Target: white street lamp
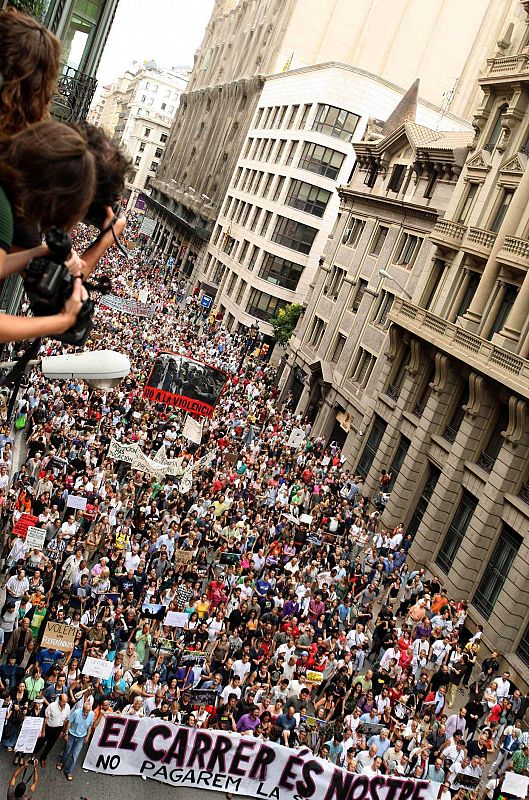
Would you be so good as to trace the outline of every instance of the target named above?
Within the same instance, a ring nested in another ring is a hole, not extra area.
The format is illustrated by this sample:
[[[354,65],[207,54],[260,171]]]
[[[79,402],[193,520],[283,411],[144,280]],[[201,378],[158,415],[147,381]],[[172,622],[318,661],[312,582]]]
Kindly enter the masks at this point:
[[[396,278],[391,275],[387,270],[383,269],[379,269],[378,271],[381,276],[389,279],[393,281],[399,289],[407,298],[411,300],[412,296],[400,283]]]

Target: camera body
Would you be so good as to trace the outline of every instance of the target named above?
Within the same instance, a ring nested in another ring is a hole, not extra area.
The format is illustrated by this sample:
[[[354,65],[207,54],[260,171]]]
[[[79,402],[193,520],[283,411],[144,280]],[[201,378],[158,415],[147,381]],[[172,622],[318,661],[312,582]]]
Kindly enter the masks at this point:
[[[74,280],[64,262],[70,255],[73,243],[64,231],[54,228],[46,234],[46,242],[51,255],[33,259],[28,263],[24,280],[25,291],[29,301],[32,313],[36,316],[48,316],[60,313],[72,293]],[[83,304],[75,325],[63,334],[53,337],[65,343],[80,346],[84,344],[93,326],[92,318],[94,307],[93,302],[89,297]]]

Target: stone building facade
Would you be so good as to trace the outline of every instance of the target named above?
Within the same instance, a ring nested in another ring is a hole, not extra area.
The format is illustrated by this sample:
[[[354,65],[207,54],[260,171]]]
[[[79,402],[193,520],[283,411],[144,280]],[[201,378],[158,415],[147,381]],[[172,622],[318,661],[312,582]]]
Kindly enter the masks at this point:
[[[202,43],[196,54],[193,72],[176,117],[165,154],[155,179],[147,213],[157,221],[152,243],[159,254],[176,258],[176,268],[196,277],[195,265],[202,270],[207,246],[226,198],[226,193],[260,99],[266,76],[333,61],[349,64],[406,88],[419,74],[424,99],[456,115],[467,117],[474,105],[476,75],[493,42],[501,36],[509,9],[517,0],[469,0],[462,15],[459,0],[435,0],[435,13],[420,0],[397,0],[389,5],[383,0],[338,0],[330,4],[315,0],[217,0]]]
[[[335,187],[348,182],[354,166],[356,142],[362,138],[371,115],[385,119],[399,102],[411,103],[421,122],[435,126],[442,117],[444,126],[468,130],[461,141],[468,141],[471,137],[469,124],[431,104],[418,100],[418,82],[407,94],[397,86],[349,65],[331,63],[284,72],[268,78],[231,182],[200,273],[201,289],[214,297],[216,306],[225,313],[227,327],[248,326],[256,322],[264,336],[272,336],[269,319],[288,303],[304,302],[314,279],[322,285],[324,271],[316,275],[328,237],[331,233],[341,203]]]
[[[443,218],[437,221],[430,234],[431,244],[413,285],[406,284],[389,311],[389,340],[369,408],[358,427],[356,422],[345,444],[352,469],[366,478],[367,492],[374,495],[382,468],[393,473],[389,501],[383,515],[384,528],[402,522],[415,539],[410,556],[438,576],[452,596],[469,599],[469,625],[483,624],[485,645],[501,651],[518,686],[527,688],[527,666],[529,662],[529,267],[529,171],[526,166],[529,140],[529,93],[528,18],[517,17],[509,32],[509,47],[502,45],[489,59],[479,82],[484,94],[474,120],[475,139]],[[527,1],[519,7],[529,12]]]

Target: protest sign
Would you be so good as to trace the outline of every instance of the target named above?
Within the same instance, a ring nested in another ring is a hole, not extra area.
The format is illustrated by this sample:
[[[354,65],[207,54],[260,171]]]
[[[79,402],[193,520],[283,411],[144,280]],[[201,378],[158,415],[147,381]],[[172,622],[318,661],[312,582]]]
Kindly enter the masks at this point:
[[[29,754],[34,752],[35,746],[43,728],[44,718],[42,717],[26,717],[23,722],[15,747],[17,752]]]
[[[305,681],[312,684],[316,685],[322,683],[323,677],[322,673],[315,670],[308,670],[305,675]]]
[[[152,218],[145,216],[142,221],[140,228],[140,234],[144,234],[146,236],[151,237],[154,232],[156,228],[156,220]]]
[[[67,501],[67,507],[84,511],[87,505],[87,497],[78,496],[73,494],[69,494]]]
[[[0,739],[1,739],[3,732],[6,720],[7,713],[8,707],[4,706],[0,708]]]
[[[180,662],[180,665],[185,667],[199,665],[197,666],[202,666],[205,662],[206,658],[206,654],[202,652],[184,651],[184,655]]]
[[[44,633],[41,644],[41,648],[48,648],[57,649],[66,652],[71,651],[73,648],[75,637],[77,630],[74,626],[63,623],[48,621]]]
[[[107,294],[102,297],[100,301],[100,305],[126,314],[150,319],[155,316],[156,306],[152,304],[147,304],[111,294]]]
[[[514,795],[515,797],[526,798],[529,788],[529,777],[511,771],[507,771],[502,785],[502,794]]]
[[[299,516],[299,522],[300,524],[311,525],[313,521],[313,517],[311,515],[304,513]]]
[[[22,513],[14,525],[13,530],[13,534],[18,537],[25,539],[27,531],[29,526],[35,526],[38,522],[38,517],[27,513]]]
[[[413,710],[401,702],[397,702],[394,707],[393,712],[396,719],[404,721],[408,721],[413,714]]]
[[[46,531],[37,527],[32,526],[28,526],[26,536],[26,543],[30,549],[34,549],[41,550],[45,541]]]
[[[192,561],[193,557],[193,551],[180,549],[176,549],[174,554],[174,558],[175,562],[188,563]]]
[[[383,726],[382,724],[376,723],[366,722],[362,722],[359,726],[358,731],[364,735],[366,739],[370,738],[371,736],[378,735]]]
[[[348,800],[388,800],[395,797],[411,800],[436,800],[440,787],[439,783],[394,775],[380,775],[374,778],[350,772],[318,758],[306,747],[294,751],[282,745],[212,729],[204,730],[177,725],[152,718],[140,718],[109,714],[96,729],[84,761],[84,769],[109,775],[135,775],[160,781],[173,786],[197,788],[270,800]]]
[[[211,365],[183,356],[169,352],[165,352],[158,355],[154,362],[143,392],[144,397],[156,403],[161,403],[182,409],[194,415],[211,417],[216,404],[227,380],[227,373]]]
[[[114,666],[114,662],[88,656],[85,661],[82,673],[90,676],[99,678],[106,681],[112,674]]]
[[[202,423],[187,414],[184,426],[182,431],[182,435],[189,440],[197,444],[201,444],[203,428]]]
[[[172,627],[183,628],[188,624],[189,618],[188,614],[184,612],[178,612],[168,611],[165,618],[163,622],[164,625]]]
[[[287,444],[289,446],[297,449],[302,445],[305,439],[305,434],[303,430],[299,428],[293,428],[290,434]]]
[[[197,705],[206,705],[215,706],[218,696],[215,690],[207,689],[191,689],[190,692],[192,702]]]
[[[166,607],[160,604],[149,604],[145,603],[141,606],[142,615],[151,619],[155,619],[160,621],[163,620],[166,611]]]

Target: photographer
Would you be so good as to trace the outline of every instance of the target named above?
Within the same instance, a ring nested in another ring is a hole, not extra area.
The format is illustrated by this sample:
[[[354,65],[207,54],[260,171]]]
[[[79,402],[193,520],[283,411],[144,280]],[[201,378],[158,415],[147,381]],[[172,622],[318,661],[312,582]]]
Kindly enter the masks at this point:
[[[37,763],[35,759],[34,764],[34,769],[32,777],[32,782],[28,790],[24,780],[17,780],[22,776],[27,767],[23,765],[17,768],[13,774],[8,785],[7,794],[7,800],[31,800],[33,797],[37,787],[38,781],[38,772]]]
[[[21,271],[32,258],[46,254],[48,250],[45,245],[9,255],[13,241],[15,216],[36,226],[44,233],[56,226],[68,231],[85,215],[94,195],[96,183],[95,158],[89,148],[86,136],[60,123],[42,122],[31,126],[10,138],[0,141],[0,278]],[[73,326],[87,294],[80,280],[75,280],[72,293],[61,312],[53,315],[29,318],[0,315],[0,342],[18,341],[43,336],[63,334]]]

